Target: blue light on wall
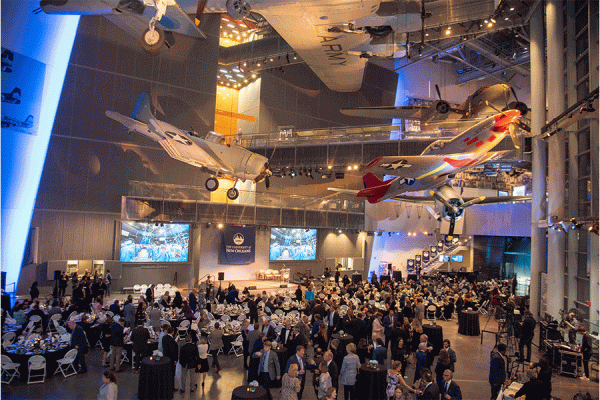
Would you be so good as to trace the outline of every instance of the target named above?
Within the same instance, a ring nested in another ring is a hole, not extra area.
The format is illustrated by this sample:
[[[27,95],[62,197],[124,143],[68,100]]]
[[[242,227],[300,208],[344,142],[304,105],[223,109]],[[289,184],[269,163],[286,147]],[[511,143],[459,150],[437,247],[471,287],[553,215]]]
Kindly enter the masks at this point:
[[[396,91],[395,104],[396,107],[406,105],[406,99],[404,83],[404,70],[397,70],[398,76],[397,87]],[[398,126],[402,127],[402,119],[392,118],[392,126]],[[399,139],[399,132],[390,132],[390,140],[394,140]],[[395,69],[399,68],[401,64],[398,59],[395,63]]]
[[[1,243],[0,263],[2,271],[6,273],[7,290],[11,291],[17,287],[26,243],[39,184],[57,108],[80,16],[65,16],[47,15],[43,13],[34,14],[33,10],[38,4],[34,2],[22,2],[6,1],[2,3],[2,47],[25,58],[46,64],[40,83],[44,88],[22,86],[23,92],[42,94],[28,101],[39,104],[39,119],[35,133],[2,129],[1,146]]]

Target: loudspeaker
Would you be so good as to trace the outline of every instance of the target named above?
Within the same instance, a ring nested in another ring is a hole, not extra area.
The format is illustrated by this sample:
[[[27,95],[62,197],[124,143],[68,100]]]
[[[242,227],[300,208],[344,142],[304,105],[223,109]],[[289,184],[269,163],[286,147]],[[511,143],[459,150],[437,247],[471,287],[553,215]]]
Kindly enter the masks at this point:
[[[356,274],[352,274],[352,282],[355,284],[359,284],[362,280],[362,275],[358,273],[354,273]]]
[[[219,281],[223,281],[224,279],[224,272],[219,272],[218,275],[218,279]]]
[[[397,282],[403,281],[402,280],[402,271],[398,270],[394,270],[396,271],[393,271],[393,279]]]
[[[286,288],[289,286],[286,284],[280,284],[280,288]]]
[[[380,283],[382,284],[385,282],[383,281],[388,281],[390,280],[390,276],[388,275],[381,275],[380,278]]]
[[[54,270],[54,277],[53,279],[55,280],[59,280],[61,276],[61,271],[59,270]]]

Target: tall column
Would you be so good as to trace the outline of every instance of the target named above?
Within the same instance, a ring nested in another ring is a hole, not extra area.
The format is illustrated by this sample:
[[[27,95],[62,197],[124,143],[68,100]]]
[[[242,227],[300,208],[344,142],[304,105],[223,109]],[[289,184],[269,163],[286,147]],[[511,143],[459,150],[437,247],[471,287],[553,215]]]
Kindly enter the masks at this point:
[[[564,59],[563,6],[563,0],[547,0],[546,5],[547,62],[548,77],[547,82],[547,90],[552,96],[548,96],[549,120],[553,119],[564,111],[565,95]],[[560,315],[559,310],[564,309],[565,283],[565,249],[566,233],[562,230],[548,229],[548,284],[547,291],[553,295],[548,297],[548,313],[558,319]],[[559,221],[565,219],[565,132],[560,132],[549,138],[548,151],[548,158],[553,161],[548,165],[548,215],[557,217]]]
[[[546,219],[546,179],[547,153],[546,142],[539,138],[534,137],[541,133],[541,129],[545,123],[545,70],[544,59],[545,55],[544,26],[544,17],[542,5],[538,5],[531,17],[530,22],[531,104],[531,125],[533,138],[532,143],[532,200],[531,225],[530,310],[535,317],[540,317],[541,292],[540,287],[540,274],[546,270],[546,228],[538,228],[538,221]]]

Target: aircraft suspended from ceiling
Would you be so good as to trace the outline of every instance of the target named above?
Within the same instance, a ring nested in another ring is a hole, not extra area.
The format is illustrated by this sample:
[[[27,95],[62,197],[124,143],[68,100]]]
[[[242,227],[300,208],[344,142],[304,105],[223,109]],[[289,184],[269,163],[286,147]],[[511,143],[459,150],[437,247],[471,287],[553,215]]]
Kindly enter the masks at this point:
[[[228,13],[233,19],[240,20],[250,16],[252,11],[261,14],[331,90],[343,92],[360,90],[364,69],[369,57],[376,56],[396,58],[406,56],[406,32],[419,30],[422,24],[421,11],[421,2],[417,0],[394,2],[393,7],[383,7],[382,16],[376,13],[380,8],[381,0],[178,0],[40,0],[40,9],[49,14],[103,15],[112,22],[141,41],[144,48],[150,51],[159,51],[165,42],[165,30],[201,38],[205,37],[199,28],[203,13]],[[195,8],[196,13],[195,20],[191,20],[185,12]]]
[[[211,131],[205,138],[200,138],[194,132],[185,131],[163,121],[157,120],[151,112],[149,96],[144,92],[138,99],[131,118],[112,111],[105,111],[106,116],[124,125],[131,131],[135,131],[159,143],[168,153],[173,158],[208,171],[215,175],[208,178],[205,183],[206,189],[212,192],[218,189],[219,185],[218,177],[224,175],[235,177],[235,184],[227,190],[227,197],[231,200],[238,199],[239,193],[235,186],[238,180],[244,181],[251,180],[257,183],[264,180],[267,188],[269,188],[269,178],[272,174],[269,168],[269,160],[265,157],[248,150],[235,144],[227,145],[222,142],[222,136]]]
[[[418,156],[386,156],[376,158],[362,169],[367,173],[363,176],[364,190],[353,190],[334,188],[328,188],[333,191],[355,194],[359,197],[364,197],[371,203],[377,203],[386,200],[393,200],[427,205],[429,211],[440,221],[444,218],[450,222],[449,235],[453,235],[455,221],[463,216],[464,211],[467,207],[478,204],[517,202],[530,200],[531,196],[512,196],[463,198],[448,184],[452,176],[486,162],[498,159],[510,151],[492,151],[508,134],[512,137],[515,147],[519,147],[516,136],[516,128],[524,124],[518,120],[522,114],[516,109],[502,112],[484,119],[450,140],[439,140],[432,143]],[[429,196],[419,196],[408,193],[424,191]],[[438,214],[430,205],[439,205],[443,208]],[[385,181],[378,177],[393,176]]]
[[[507,110],[516,109],[520,111],[521,117],[525,116],[529,109],[525,104],[519,101],[513,88],[506,84],[498,84],[479,88],[457,107],[451,107],[449,103],[443,99],[438,85],[435,86],[439,99],[430,105],[366,107],[350,108],[340,110],[342,114],[350,116],[375,118],[379,119],[392,118],[418,120],[424,125],[430,124],[437,124],[447,121],[467,121],[495,114],[500,110]],[[509,102],[512,93],[516,101]]]

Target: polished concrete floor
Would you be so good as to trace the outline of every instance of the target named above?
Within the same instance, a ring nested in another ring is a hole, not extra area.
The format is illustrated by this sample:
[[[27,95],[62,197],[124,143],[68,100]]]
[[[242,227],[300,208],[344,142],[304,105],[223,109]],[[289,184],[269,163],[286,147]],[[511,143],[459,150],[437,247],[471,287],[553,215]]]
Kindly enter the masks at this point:
[[[455,381],[461,386],[464,400],[484,400],[490,397],[488,378],[490,352],[494,344],[494,335],[486,333],[481,344],[479,336],[475,337],[458,335],[456,320],[438,322],[443,328],[444,337],[450,339],[457,354]],[[101,382],[101,375],[104,369],[100,367],[101,349],[94,349],[87,356],[88,374],[73,376],[65,379],[58,375],[46,380],[45,384],[28,384],[15,380],[9,385],[2,384],[2,399],[95,399]],[[207,377],[204,391],[200,390],[192,394],[181,395],[177,392],[173,399],[230,399],[232,388],[246,383],[246,372],[243,368],[242,356],[238,358],[232,356],[219,356],[223,369],[219,375],[212,370]],[[598,398],[598,383],[556,375],[553,378],[553,398],[564,400],[571,400],[576,393],[583,390],[589,391],[594,398]],[[125,372],[118,374],[119,399],[137,399],[138,376],[132,373],[128,364]],[[481,328],[487,324],[487,330],[496,328],[497,324],[492,316],[488,323],[487,316],[481,316]],[[316,399],[315,393],[307,385],[303,398],[307,400]],[[410,365],[407,372],[411,383],[414,373],[414,365]],[[274,399],[279,399],[279,390],[272,390]],[[532,359],[537,360],[539,356],[534,346]],[[343,399],[343,391],[338,395],[338,399]]]

